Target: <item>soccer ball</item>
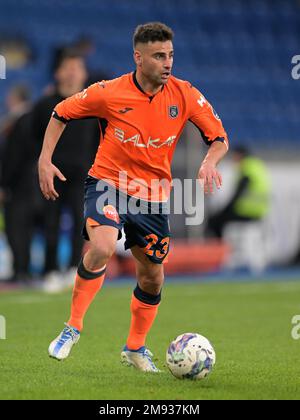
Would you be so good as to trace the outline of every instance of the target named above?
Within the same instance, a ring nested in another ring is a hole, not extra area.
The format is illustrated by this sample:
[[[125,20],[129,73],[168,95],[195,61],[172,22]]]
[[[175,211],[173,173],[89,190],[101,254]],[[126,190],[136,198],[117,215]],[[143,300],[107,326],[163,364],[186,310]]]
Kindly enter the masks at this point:
[[[216,357],[214,349],[208,339],[201,335],[196,333],[186,333],[177,337],[169,346],[166,355],[166,360],[168,368],[175,377],[181,379],[187,378],[188,379],[203,379],[209,375],[216,361]]]

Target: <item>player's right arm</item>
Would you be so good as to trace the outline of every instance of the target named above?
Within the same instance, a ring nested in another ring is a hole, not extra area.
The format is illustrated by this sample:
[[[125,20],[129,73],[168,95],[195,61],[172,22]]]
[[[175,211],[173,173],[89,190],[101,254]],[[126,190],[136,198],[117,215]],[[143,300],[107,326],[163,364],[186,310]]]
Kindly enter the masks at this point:
[[[52,156],[59,139],[64,131],[66,124],[62,122],[57,120],[52,117],[50,120],[46,130],[42,150],[39,159],[38,164],[39,182],[41,190],[44,196],[48,200],[56,200],[59,196],[54,187],[54,179],[56,175],[61,181],[66,181],[66,179],[60,171],[52,162]]]
[[[59,103],[55,108],[46,130],[44,138],[43,145],[38,164],[39,180],[41,191],[46,199],[56,200],[59,196],[54,187],[54,180],[56,176],[62,181],[66,181],[66,179],[60,171],[52,162],[52,157],[56,146],[68,122],[75,119],[80,119],[94,117],[100,117],[105,115],[105,95],[104,91],[105,85],[102,83],[96,83],[88,88],[79,93],[72,96]],[[74,139],[74,141],[80,141],[80,139]]]

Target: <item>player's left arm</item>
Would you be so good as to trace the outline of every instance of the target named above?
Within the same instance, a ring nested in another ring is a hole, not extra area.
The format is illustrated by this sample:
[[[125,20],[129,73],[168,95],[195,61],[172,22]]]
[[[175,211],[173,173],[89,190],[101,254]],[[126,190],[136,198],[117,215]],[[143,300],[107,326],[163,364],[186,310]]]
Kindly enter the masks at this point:
[[[200,131],[203,139],[209,148],[205,158],[202,163],[198,173],[198,178],[203,182],[205,193],[213,193],[214,187],[214,182],[218,190],[222,185],[222,177],[217,168],[218,163],[219,163],[228,151],[228,138],[221,121],[219,117],[211,105],[199,91],[193,87],[189,87],[189,103],[190,107],[189,112],[189,119]]]
[[[204,189],[205,193],[214,193],[214,183],[219,190],[222,185],[222,176],[217,167],[218,164],[225,155],[228,149],[226,147],[223,143],[218,141],[214,141],[210,147],[207,153],[205,158],[202,163],[198,173],[198,177],[200,181],[204,184]]]

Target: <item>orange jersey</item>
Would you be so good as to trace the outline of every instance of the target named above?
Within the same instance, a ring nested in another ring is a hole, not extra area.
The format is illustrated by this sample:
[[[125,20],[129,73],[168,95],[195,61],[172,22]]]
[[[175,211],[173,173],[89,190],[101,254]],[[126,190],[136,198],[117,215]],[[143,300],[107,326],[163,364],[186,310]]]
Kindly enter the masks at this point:
[[[72,120],[90,117],[96,117],[105,123],[105,132],[101,133],[100,143],[94,163],[88,174],[99,179],[103,179],[130,195],[150,201],[166,201],[170,195],[171,175],[171,163],[174,151],[185,124],[189,120],[197,126],[201,132],[203,138],[208,144],[217,139],[228,145],[227,135],[218,116],[209,103],[199,91],[188,82],[180,80],[172,76],[159,92],[153,96],[143,91],[136,80],[135,73],[130,73],[110,81],[104,81],[96,83],[79,93],[68,98],[56,105],[53,116],[65,122]],[[158,183],[163,180],[161,188],[156,188]]]

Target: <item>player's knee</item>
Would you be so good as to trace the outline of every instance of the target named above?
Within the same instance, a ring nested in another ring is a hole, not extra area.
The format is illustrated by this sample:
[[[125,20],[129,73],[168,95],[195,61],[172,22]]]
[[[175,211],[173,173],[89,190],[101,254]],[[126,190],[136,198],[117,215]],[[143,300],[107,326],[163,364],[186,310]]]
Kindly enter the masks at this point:
[[[91,247],[91,248],[93,252],[99,259],[99,260],[107,262],[111,257],[115,251],[115,243],[104,243],[101,241],[94,241],[94,242]]]
[[[146,292],[153,295],[158,295],[161,291],[164,280],[164,276],[163,273],[158,272],[160,273],[152,273],[142,274],[140,275],[138,280],[139,280],[140,287]]]

